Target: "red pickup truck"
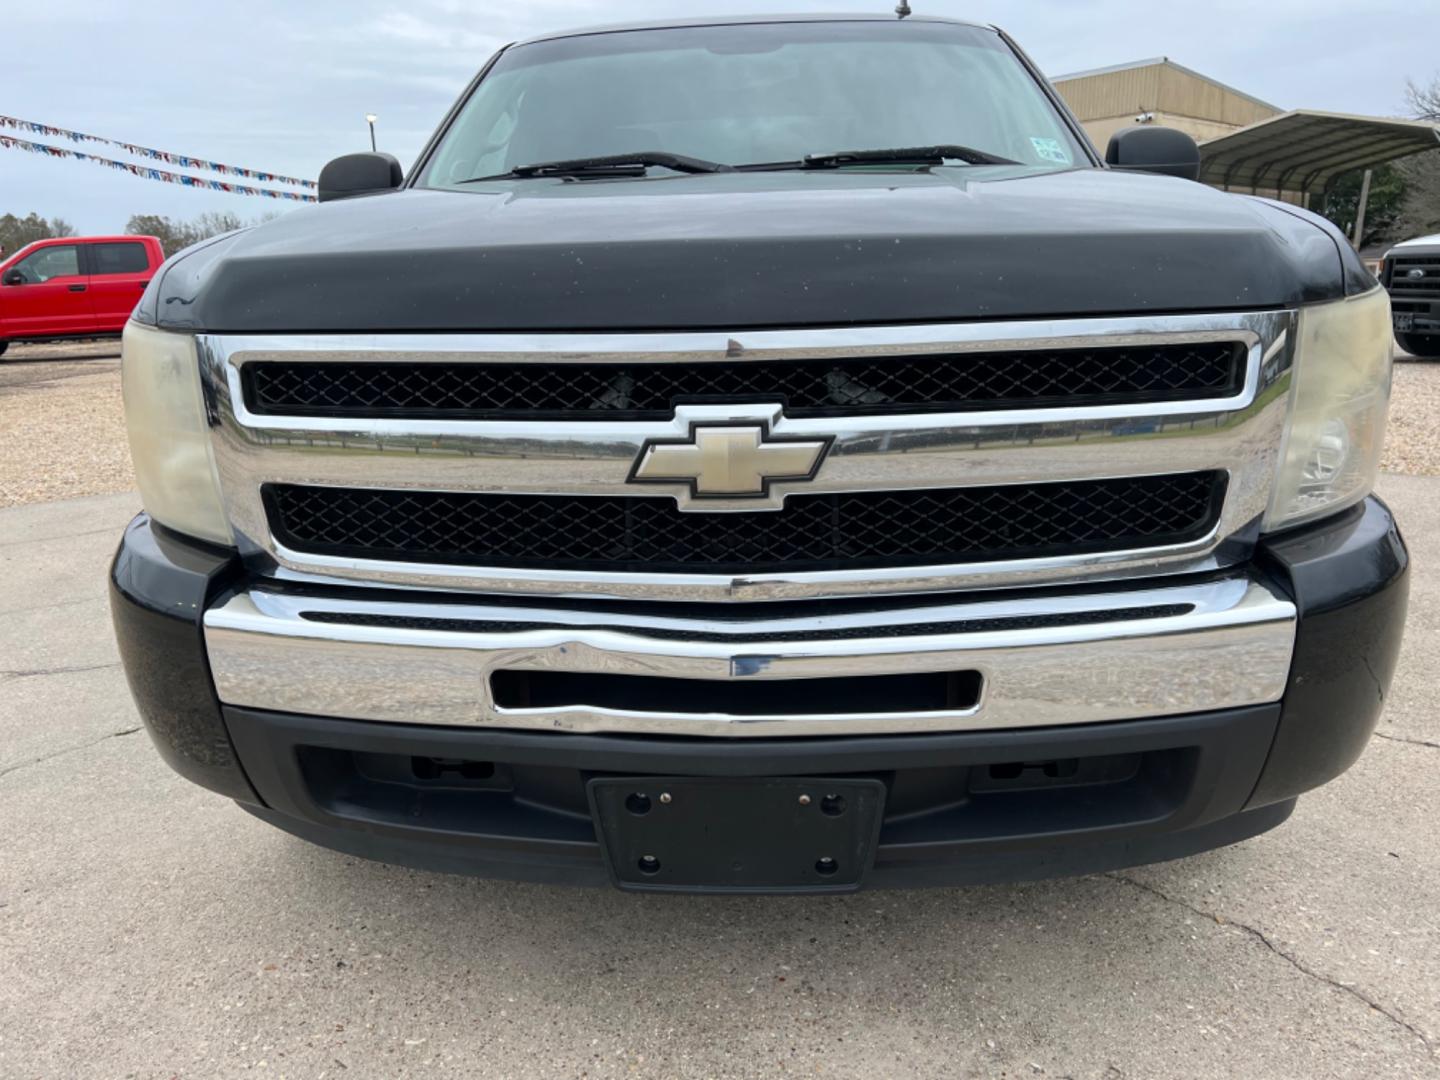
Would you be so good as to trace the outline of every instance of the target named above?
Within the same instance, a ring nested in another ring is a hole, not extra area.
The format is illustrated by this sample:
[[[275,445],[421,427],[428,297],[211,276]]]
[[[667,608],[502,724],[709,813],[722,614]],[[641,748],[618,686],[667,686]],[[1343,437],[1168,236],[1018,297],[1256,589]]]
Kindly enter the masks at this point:
[[[148,283],[165,258],[159,239],[152,236],[114,236],[53,238],[33,242],[0,262],[0,354],[11,342],[118,336]]]

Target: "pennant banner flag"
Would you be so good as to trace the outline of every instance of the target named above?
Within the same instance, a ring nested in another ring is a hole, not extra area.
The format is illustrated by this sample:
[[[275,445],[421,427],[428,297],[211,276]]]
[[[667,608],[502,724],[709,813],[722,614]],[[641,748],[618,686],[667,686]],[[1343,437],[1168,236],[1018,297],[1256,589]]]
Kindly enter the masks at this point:
[[[71,130],[0,115],[0,127],[51,137],[62,137],[77,143],[93,143],[117,147],[133,155],[186,168],[195,168],[224,175],[233,175],[264,182],[271,182],[314,190],[318,185],[313,181],[245,168],[150,148]]]
[[[123,162],[65,148],[34,142],[0,133],[0,148],[21,150],[46,156],[89,161],[99,165],[148,179],[202,189],[292,201],[315,202],[316,196],[299,192],[261,188],[225,181],[172,172],[141,164]]]

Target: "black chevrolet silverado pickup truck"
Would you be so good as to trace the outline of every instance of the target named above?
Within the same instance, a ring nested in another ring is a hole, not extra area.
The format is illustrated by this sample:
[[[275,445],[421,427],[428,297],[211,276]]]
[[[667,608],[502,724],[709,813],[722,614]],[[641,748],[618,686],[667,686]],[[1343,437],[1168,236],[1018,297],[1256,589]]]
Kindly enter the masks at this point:
[[[482,69],[406,175],[388,155],[347,155],[324,169],[319,205],[176,254],[154,278],[125,333],[122,384],[144,511],[127,529],[112,568],[113,619],[134,698],[159,751],[178,772],[292,834],[360,856],[458,872],[647,890],[812,891],[1035,878],[1167,859],[1248,838],[1284,821],[1299,795],[1345,771],[1369,740],[1395,665],[1407,597],[1407,553],[1388,509],[1373,494],[1392,364],[1389,299],[1333,226],[1297,207],[1199,186],[1194,142],[1166,129],[1128,129],[1099,157],[1044,78],[1001,31],[941,19],[840,17],[696,21],[558,34],[506,47]]]

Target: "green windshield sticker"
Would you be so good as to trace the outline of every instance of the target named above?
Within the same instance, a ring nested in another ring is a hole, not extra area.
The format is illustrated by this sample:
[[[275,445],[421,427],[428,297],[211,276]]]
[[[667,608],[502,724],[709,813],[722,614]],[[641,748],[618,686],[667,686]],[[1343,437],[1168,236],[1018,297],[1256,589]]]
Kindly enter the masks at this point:
[[[1070,164],[1070,157],[1060,141],[1054,138],[1032,137],[1030,140],[1037,154],[1041,159],[1061,164]]]

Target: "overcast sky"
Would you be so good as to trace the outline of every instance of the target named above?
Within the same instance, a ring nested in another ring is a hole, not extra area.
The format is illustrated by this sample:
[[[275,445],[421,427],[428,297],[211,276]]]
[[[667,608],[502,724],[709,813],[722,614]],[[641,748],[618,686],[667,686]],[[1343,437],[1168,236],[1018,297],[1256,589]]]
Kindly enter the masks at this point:
[[[499,45],[538,33],[588,24],[716,13],[815,11],[889,11],[895,0],[410,0],[304,0],[154,4],[123,0],[9,0],[0,19],[6,44],[0,66],[0,113],[218,161],[313,179],[332,156],[368,147],[364,113],[378,113],[379,144],[409,166],[427,135],[476,69]],[[1406,77],[1427,81],[1440,72],[1435,34],[1419,32],[1440,23],[1440,0],[1197,0],[911,0],[915,11],[1001,24],[1050,75],[1163,55],[1277,105],[1380,115],[1401,115]],[[0,211],[64,217],[85,233],[119,231],[134,212],[188,218],[215,209],[251,217],[289,205],[266,199],[202,192],[110,172],[90,163],[51,159],[0,148]]]

